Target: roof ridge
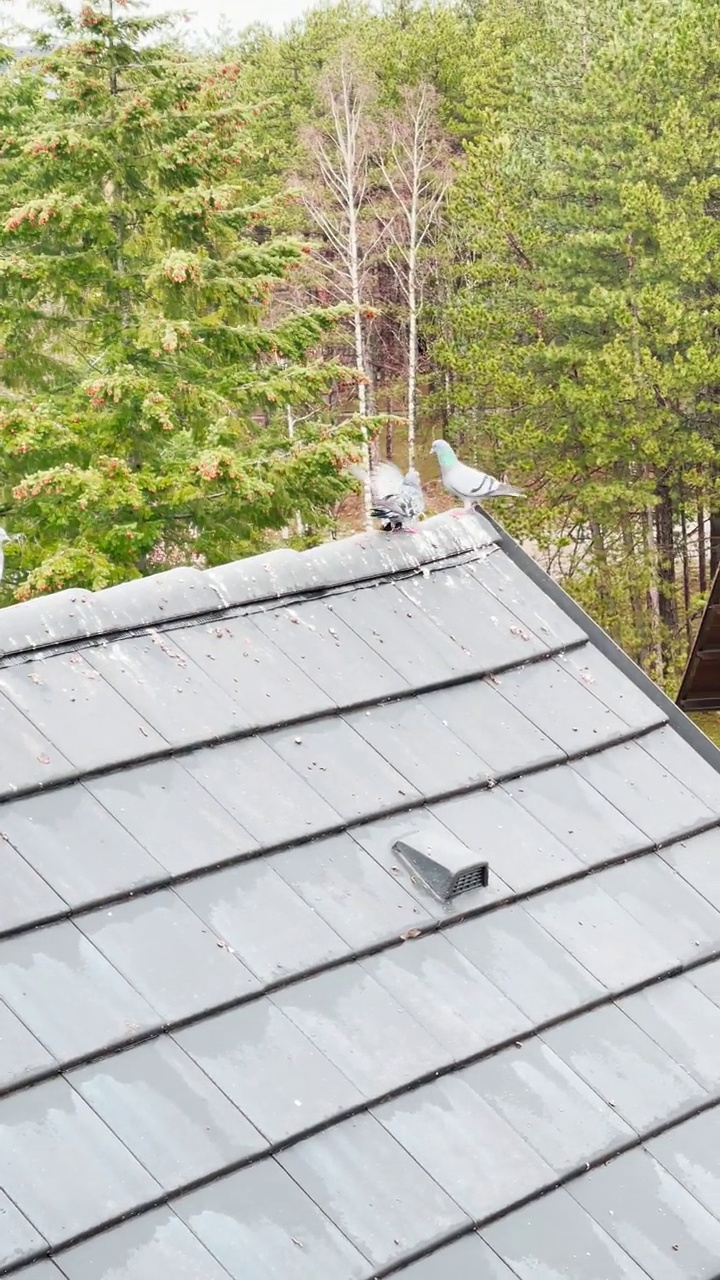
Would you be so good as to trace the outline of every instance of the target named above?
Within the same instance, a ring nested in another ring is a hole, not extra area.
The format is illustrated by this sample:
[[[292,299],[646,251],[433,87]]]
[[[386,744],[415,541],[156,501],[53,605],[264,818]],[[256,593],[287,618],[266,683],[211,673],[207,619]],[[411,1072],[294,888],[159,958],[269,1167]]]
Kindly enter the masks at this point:
[[[70,588],[0,609],[0,658],[164,623],[177,622],[206,614],[211,616],[232,608],[253,605],[394,576],[493,545],[499,534],[481,514],[470,512],[462,519],[454,519],[446,513],[426,520],[417,534],[361,533],[303,550],[280,549],[208,569],[183,566],[92,592],[81,588]]]

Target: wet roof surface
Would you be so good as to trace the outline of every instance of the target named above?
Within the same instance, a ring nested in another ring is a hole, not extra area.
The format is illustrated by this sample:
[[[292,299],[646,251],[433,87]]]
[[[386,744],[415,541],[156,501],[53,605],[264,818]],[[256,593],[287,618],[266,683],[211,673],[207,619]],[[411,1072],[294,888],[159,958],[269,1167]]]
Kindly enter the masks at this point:
[[[301,554],[281,552],[206,573],[183,569],[97,594],[67,592],[0,613],[0,1272],[39,1280],[365,1280],[392,1275],[426,1280],[716,1280],[720,1267],[720,782],[712,750],[558,592],[530,573],[515,546],[479,517],[428,521],[422,535],[354,539]],[[393,848],[417,835],[462,863],[489,862],[489,884],[441,901]]]

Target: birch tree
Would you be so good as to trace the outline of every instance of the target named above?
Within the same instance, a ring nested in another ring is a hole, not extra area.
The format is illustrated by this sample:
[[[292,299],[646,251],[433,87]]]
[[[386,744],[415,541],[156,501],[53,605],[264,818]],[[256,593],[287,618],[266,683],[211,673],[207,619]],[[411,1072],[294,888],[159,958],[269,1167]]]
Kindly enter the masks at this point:
[[[366,322],[373,314],[366,301],[368,271],[382,237],[382,227],[378,227],[369,202],[372,138],[371,115],[373,103],[372,85],[353,65],[351,50],[345,49],[334,66],[325,73],[320,82],[320,97],[323,115],[321,122],[303,131],[303,142],[314,173],[301,186],[303,203],[329,251],[323,255],[322,266],[337,296],[351,305],[358,414],[366,420],[370,412],[366,355]],[[365,523],[371,528],[371,494],[369,480],[364,487]],[[363,451],[365,472],[370,473],[369,432],[365,426]]]
[[[389,239],[388,256],[407,307],[407,424],[408,466],[415,466],[417,391],[418,322],[423,300],[423,287],[427,272],[428,259],[424,253],[438,220],[451,177],[449,144],[440,127],[438,119],[438,95],[431,85],[425,83],[403,90],[401,109],[387,122],[379,153],[379,163],[390,196],[391,214],[386,227]]]

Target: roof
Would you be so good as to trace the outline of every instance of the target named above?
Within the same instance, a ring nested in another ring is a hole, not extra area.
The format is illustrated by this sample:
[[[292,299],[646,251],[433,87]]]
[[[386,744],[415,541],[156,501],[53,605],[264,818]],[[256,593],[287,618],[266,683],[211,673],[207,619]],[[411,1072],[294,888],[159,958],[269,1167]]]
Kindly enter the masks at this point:
[[[0,612],[0,877],[0,1271],[34,1280],[365,1280],[402,1273],[403,1280],[504,1280],[554,1276],[579,1280],[686,1280],[716,1275],[720,1264],[720,778],[717,751],[495,524],[471,515],[430,519],[418,535],[363,536],[302,553],[279,552],[211,571],[181,569],[96,594],[67,591]],[[395,850],[398,839],[489,863],[489,884],[441,901]]]
[[[677,697],[677,703],[685,712],[715,711],[720,709],[720,570],[713,580],[708,598],[692,648]]]

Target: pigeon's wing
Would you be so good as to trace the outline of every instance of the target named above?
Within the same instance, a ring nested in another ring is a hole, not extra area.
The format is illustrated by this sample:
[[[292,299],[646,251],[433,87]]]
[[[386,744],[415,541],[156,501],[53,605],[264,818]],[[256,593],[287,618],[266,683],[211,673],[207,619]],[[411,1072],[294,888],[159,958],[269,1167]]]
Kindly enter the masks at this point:
[[[371,474],[371,483],[373,499],[381,503],[387,499],[395,496],[401,492],[404,482],[403,476],[399,468],[390,462],[381,462],[372,467]]]
[[[521,496],[520,492],[484,472],[470,467],[458,461],[446,473],[443,478],[446,486],[452,493],[461,498],[479,500],[495,496]]]
[[[420,481],[416,474],[408,473],[405,479],[403,490],[403,497],[412,518],[421,515],[425,510],[425,496]]]

